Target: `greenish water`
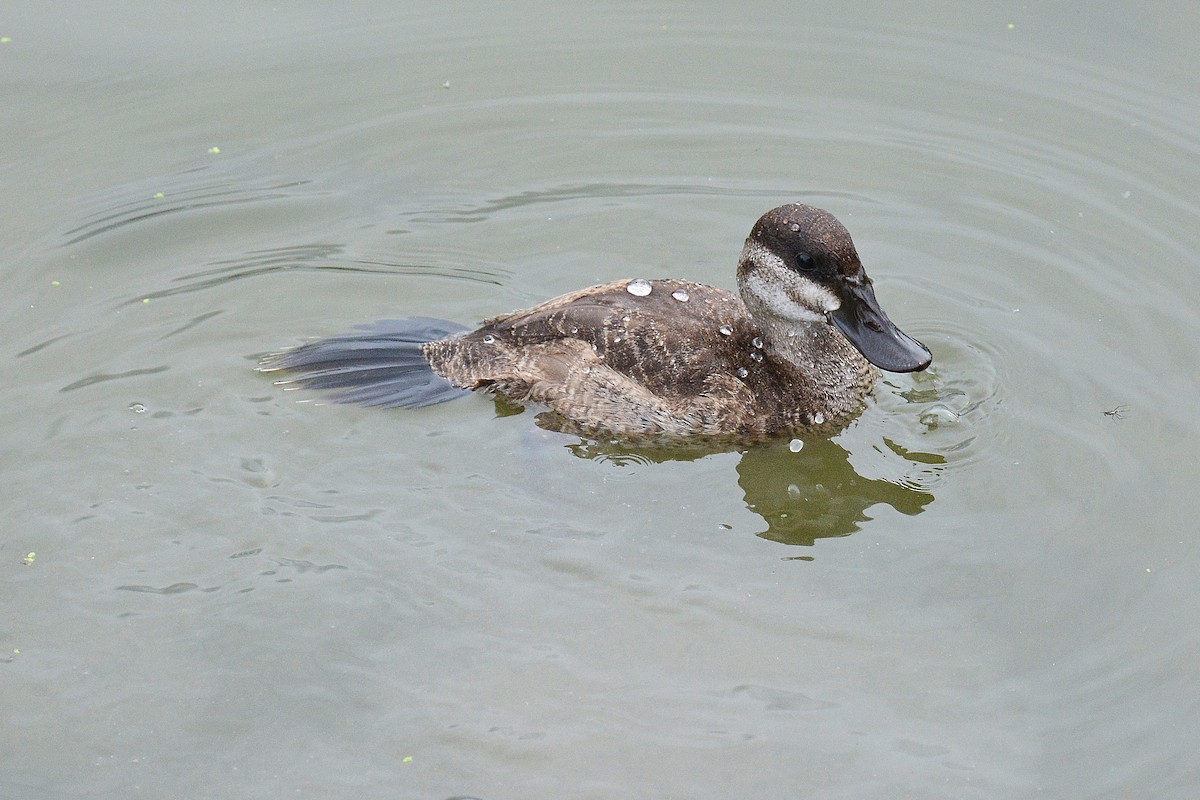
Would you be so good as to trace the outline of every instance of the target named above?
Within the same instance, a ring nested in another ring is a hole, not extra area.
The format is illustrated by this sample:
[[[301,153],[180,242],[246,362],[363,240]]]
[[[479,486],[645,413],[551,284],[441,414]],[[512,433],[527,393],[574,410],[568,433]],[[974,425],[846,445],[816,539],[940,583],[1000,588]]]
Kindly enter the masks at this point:
[[[5,454],[0,570],[0,797],[675,797],[1196,797],[1200,588],[1191,487],[1197,483],[1197,190],[1200,174],[1195,10],[1035,8],[1003,13],[960,6],[616,4],[321,7],[23,5],[0,18],[4,214],[0,219],[0,428]],[[863,417],[831,441],[662,460],[553,434],[479,396],[407,414],[302,402],[253,371],[259,354],[375,319],[425,313],[467,323],[590,284],[625,277],[684,277],[730,287],[740,243],[763,210],[793,200],[827,207],[849,227],[888,314],[935,352],[930,373],[887,377]]]

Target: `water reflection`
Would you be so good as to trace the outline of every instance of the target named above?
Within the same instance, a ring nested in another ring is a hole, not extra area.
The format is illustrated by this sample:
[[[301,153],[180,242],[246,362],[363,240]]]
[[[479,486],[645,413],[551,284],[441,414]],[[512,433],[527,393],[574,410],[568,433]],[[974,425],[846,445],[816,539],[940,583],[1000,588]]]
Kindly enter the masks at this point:
[[[846,536],[860,529],[864,523],[872,519],[867,511],[881,502],[910,517],[922,512],[934,499],[927,478],[946,462],[942,455],[911,451],[885,439],[885,447],[911,467],[896,481],[864,477],[851,464],[849,452],[834,440],[816,439],[804,442],[801,448],[786,440],[744,450],[735,468],[747,508],[762,518],[767,527],[757,535],[782,544],[812,546],[817,539]],[[578,457],[624,465],[697,459],[710,454],[712,450],[674,448],[670,449],[632,448],[583,440],[566,447]]]
[[[801,452],[792,452],[787,442],[746,451],[737,465],[738,481],[744,492],[747,507],[762,517],[768,528],[758,534],[763,538],[789,545],[813,545],[818,538],[847,536],[871,519],[866,510],[881,502],[908,516],[919,514],[935,497],[923,489],[859,475],[850,462],[848,452],[831,439],[806,442]],[[930,462],[942,463],[941,457],[931,454],[906,454],[915,468]]]

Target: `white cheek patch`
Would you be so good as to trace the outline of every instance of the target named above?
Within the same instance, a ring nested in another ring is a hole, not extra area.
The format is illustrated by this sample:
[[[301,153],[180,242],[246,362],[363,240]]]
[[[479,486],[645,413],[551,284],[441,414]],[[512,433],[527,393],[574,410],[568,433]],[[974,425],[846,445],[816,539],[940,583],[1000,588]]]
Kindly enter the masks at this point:
[[[799,302],[783,284],[775,280],[765,281],[759,273],[753,273],[744,278],[745,289],[752,299],[752,302],[756,302],[769,314],[789,321],[818,322],[824,318],[824,313],[816,311],[809,302]]]
[[[742,258],[749,258],[757,267],[743,275],[742,281],[746,289],[766,311],[784,319],[806,322],[824,321],[825,315],[840,308],[841,304],[839,298],[827,288],[787,268],[779,257],[757,243],[749,243]]]
[[[823,286],[794,273],[789,273],[789,292],[797,302],[810,309],[820,309],[822,315],[838,310],[841,306],[840,299],[832,292]]]

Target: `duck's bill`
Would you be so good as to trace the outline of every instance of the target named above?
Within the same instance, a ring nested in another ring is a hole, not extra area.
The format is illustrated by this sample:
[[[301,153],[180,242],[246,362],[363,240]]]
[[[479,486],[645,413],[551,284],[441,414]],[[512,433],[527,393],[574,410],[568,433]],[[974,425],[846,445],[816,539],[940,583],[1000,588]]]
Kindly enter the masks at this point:
[[[864,282],[858,285],[846,287],[842,308],[830,313],[830,319],[842,334],[872,363],[881,369],[892,372],[910,372],[923,370],[929,366],[932,360],[931,352],[920,342],[906,334],[893,324],[879,306],[870,283]]]

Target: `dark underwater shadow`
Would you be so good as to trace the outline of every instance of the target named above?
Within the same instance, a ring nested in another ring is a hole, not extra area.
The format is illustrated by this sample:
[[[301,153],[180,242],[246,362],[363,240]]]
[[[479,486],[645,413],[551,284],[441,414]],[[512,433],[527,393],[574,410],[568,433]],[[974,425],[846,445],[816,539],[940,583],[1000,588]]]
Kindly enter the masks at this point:
[[[832,440],[816,440],[805,443],[802,451],[793,454],[786,443],[746,451],[737,466],[739,484],[745,493],[747,507],[762,517],[768,526],[758,536],[784,544],[812,546],[820,538],[847,536],[872,519],[866,511],[876,504],[885,504],[908,516],[919,515],[935,497],[925,489],[860,476],[850,462],[848,452]],[[927,453],[912,462],[922,472],[928,468]]]
[[[783,441],[744,449],[736,468],[746,507],[761,517],[767,526],[756,535],[781,544],[811,546],[820,538],[843,537],[855,532],[872,519],[867,510],[881,502],[910,517],[921,513],[935,498],[922,479],[937,473],[945,460],[937,454],[910,452],[885,440],[886,447],[912,465],[903,483],[863,477],[853,468],[847,451],[832,439],[820,439]],[[660,462],[698,459],[715,451],[701,448],[641,448],[585,441],[566,446],[576,457],[614,461]]]

